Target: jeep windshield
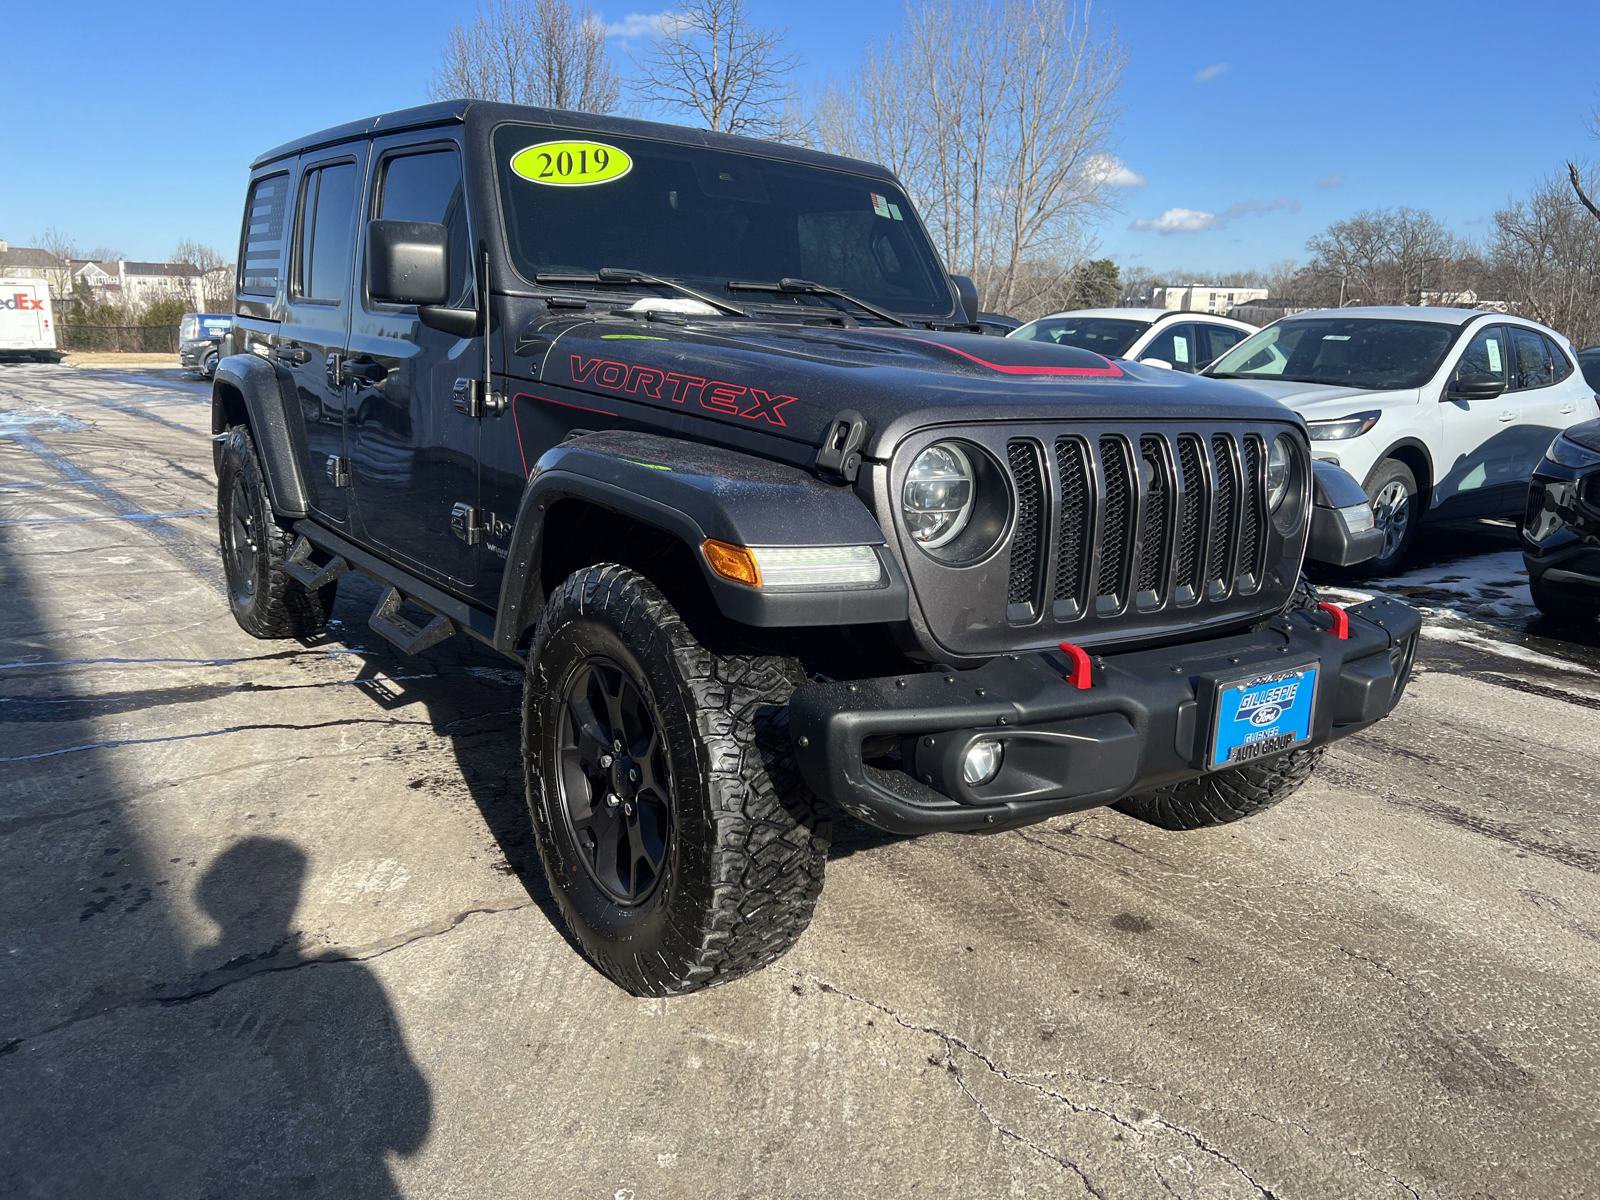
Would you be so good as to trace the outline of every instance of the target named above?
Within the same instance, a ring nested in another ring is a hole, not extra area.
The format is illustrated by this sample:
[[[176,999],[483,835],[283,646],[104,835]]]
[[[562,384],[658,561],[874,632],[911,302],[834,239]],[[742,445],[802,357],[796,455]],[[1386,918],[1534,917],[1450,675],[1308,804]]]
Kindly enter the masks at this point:
[[[602,268],[619,266],[673,280],[714,296],[732,298],[730,282],[810,280],[891,312],[926,319],[954,319],[958,308],[937,256],[901,189],[886,181],[814,165],[641,138],[563,133],[546,127],[507,123],[493,133],[508,253],[522,277],[592,275]],[[810,290],[777,290],[764,299],[746,287],[737,294],[740,305],[876,318],[862,308]]]
[[[1287,319],[1261,330],[1221,357],[1207,374],[1219,378],[1272,379],[1372,390],[1408,389],[1422,386],[1437,371],[1457,332],[1456,326],[1433,322],[1364,318]]]

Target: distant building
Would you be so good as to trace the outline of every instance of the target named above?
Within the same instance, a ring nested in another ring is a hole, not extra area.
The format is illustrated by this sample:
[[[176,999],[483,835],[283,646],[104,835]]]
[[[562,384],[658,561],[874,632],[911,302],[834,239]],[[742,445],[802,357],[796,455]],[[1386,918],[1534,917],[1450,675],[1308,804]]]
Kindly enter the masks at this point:
[[[1224,316],[1233,306],[1268,298],[1268,288],[1201,285],[1155,287],[1152,296],[1152,306],[1171,310],[1196,311]]]
[[[50,252],[40,248],[14,247],[0,239],[0,275],[16,278],[42,279],[48,283],[53,299],[60,299],[70,292],[70,272],[67,264]]]
[[[171,298],[181,299],[192,311],[203,311],[205,307],[202,272],[191,264],[162,262],[72,260],[72,277],[74,282],[87,288],[96,299],[102,302],[118,303],[141,309],[156,301]]]

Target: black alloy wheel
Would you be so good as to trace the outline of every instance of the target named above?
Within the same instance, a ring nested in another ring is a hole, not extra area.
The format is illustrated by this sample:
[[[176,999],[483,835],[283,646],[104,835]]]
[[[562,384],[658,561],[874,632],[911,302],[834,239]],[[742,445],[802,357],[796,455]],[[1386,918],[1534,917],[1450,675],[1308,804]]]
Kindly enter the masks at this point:
[[[224,552],[227,557],[227,578],[231,583],[235,601],[240,607],[247,606],[255,594],[260,558],[259,499],[250,488],[251,480],[243,473],[237,473],[232,483]]]
[[[564,693],[560,733],[558,786],[560,805],[569,833],[595,883],[612,899],[627,906],[648,900],[664,872],[672,829],[671,789],[665,742],[644,690],[618,661],[595,655],[578,663],[569,677]]]

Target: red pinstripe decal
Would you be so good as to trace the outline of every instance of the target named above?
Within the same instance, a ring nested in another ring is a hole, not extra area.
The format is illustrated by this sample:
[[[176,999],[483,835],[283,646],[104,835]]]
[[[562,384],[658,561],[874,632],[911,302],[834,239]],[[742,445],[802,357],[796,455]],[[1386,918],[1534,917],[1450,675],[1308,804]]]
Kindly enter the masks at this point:
[[[916,339],[936,346],[998,373],[1014,375],[1063,376],[1086,377],[1120,377],[1124,374],[1115,364],[1101,356],[1106,365],[1101,367],[1036,366],[997,364],[955,347],[927,339]]]

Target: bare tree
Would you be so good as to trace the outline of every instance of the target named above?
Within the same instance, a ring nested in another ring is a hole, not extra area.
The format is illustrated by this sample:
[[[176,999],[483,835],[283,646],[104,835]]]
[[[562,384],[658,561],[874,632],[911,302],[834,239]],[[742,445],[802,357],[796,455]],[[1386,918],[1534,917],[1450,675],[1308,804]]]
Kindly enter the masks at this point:
[[[185,240],[178,243],[171,255],[171,261],[189,264],[200,272],[201,288],[204,306],[207,311],[221,311],[230,307],[234,297],[234,274],[231,261],[225,257],[214,247],[191,240]]]
[[[1103,162],[1108,146],[1124,55],[1114,37],[1093,34],[1089,0],[1000,0],[977,6],[946,0],[928,0],[909,9],[904,29],[868,55],[849,88],[835,87],[818,110],[819,139],[825,148],[890,164],[911,189],[950,268],[974,276],[986,307],[1019,314],[1037,308],[1049,295],[1067,294],[1086,254],[1086,223],[1109,206]]]
[[[1600,225],[1585,211],[1582,196],[1598,191],[1596,175],[1579,176],[1575,186],[1570,173],[1549,177],[1538,184],[1528,198],[1517,201],[1494,215],[1495,230],[1489,249],[1489,266],[1495,281],[1514,310],[1562,332],[1580,346],[1600,342],[1600,293],[1593,282],[1600,273]]]
[[[458,24],[451,30],[440,67],[430,83],[430,95],[435,99],[467,98],[599,113],[614,111],[620,96],[620,81],[607,56],[604,25],[592,10],[576,10],[570,0],[492,0],[470,24]]]
[[[1433,214],[1409,207],[1365,211],[1333,224],[1306,244],[1312,258],[1305,274],[1323,279],[1325,290],[1338,280],[1343,298],[1367,304],[1420,304],[1425,294],[1436,296],[1465,291],[1468,278],[1466,250]]]
[[[788,80],[800,61],[783,49],[784,31],[751,24],[743,0],[689,0],[682,7],[663,15],[657,35],[634,62],[640,77],[633,87],[641,101],[694,115],[713,131],[792,139],[803,132]]]

